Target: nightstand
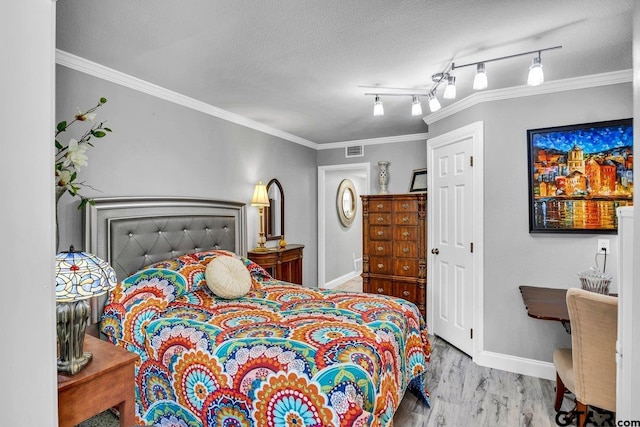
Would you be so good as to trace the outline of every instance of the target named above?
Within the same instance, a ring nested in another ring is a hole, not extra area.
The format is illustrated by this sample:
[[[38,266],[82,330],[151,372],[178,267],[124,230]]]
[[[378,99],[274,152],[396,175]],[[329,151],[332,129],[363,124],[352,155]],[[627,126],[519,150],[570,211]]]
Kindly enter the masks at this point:
[[[270,248],[264,252],[248,251],[248,258],[262,267],[275,279],[297,284],[302,284],[302,262],[304,245],[296,244],[290,244],[283,248]]]
[[[89,335],[85,335],[84,350],[92,353],[93,357],[87,366],[76,374],[71,376],[58,374],[58,413],[59,427],[74,426],[81,422],[110,408],[117,405],[119,410],[121,427],[130,427],[135,425],[135,396],[134,365],[139,356],[112,344]]]

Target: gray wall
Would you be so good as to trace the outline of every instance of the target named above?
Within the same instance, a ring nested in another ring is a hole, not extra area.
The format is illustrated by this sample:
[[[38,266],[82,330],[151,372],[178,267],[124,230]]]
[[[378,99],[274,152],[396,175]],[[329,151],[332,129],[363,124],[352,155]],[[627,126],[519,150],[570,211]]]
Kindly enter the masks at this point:
[[[345,158],[345,148],[340,148],[319,150],[317,156],[318,166],[322,166],[355,163],[364,163],[369,162],[371,166],[371,194],[377,194],[379,190],[378,177],[378,161],[386,160],[390,162],[388,169],[389,180],[387,188],[389,193],[399,194],[408,192],[413,170],[427,167],[426,146],[426,140],[419,140],[399,143],[368,145],[364,147],[364,157]]]
[[[518,287],[523,284],[563,288],[579,286],[576,273],[593,266],[598,238],[610,238],[612,253],[607,260],[607,272],[615,275],[617,235],[571,234],[530,234],[528,230],[527,129],[539,128],[632,117],[632,92],[630,83],[483,103],[430,125],[430,138],[479,120],[484,121],[484,308],[484,350],[550,362],[554,348],[561,346],[570,346],[570,337],[558,322],[531,319],[527,316]],[[616,286],[614,276],[613,291]]]
[[[82,169],[80,178],[98,190],[86,189],[85,194],[91,197],[126,196],[187,196],[247,202],[248,248],[255,248],[258,229],[258,210],[249,205],[255,184],[261,179],[265,184],[272,178],[279,178],[285,194],[285,235],[288,242],[304,244],[303,274],[305,285],[315,285],[317,278],[317,201],[315,196],[317,187],[316,151],[312,149],[195,111],[58,65],[57,71],[56,121],[67,120],[80,108],[84,109],[94,105],[101,96],[109,100],[98,112],[97,120],[106,120],[113,133],[101,140],[88,150],[89,166]],[[76,208],[78,200],[66,195],[60,200],[59,221],[61,231],[60,250],[72,243],[78,248],[83,247],[82,215]],[[75,136],[70,132],[66,138]]]
[[[325,283],[344,276],[355,271],[354,260],[362,257],[362,203],[360,197],[366,187],[365,176],[356,174],[352,171],[326,171],[325,176],[325,268]],[[339,186],[343,179],[350,179],[353,183],[356,190],[357,206],[356,216],[350,227],[343,226],[340,221],[337,210],[337,198]]]

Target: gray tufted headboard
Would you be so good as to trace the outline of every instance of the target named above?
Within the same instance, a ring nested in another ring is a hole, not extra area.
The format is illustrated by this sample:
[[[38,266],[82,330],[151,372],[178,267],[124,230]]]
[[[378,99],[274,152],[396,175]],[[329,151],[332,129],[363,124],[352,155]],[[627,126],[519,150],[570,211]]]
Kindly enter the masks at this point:
[[[246,257],[246,211],[244,203],[194,198],[145,197],[126,197],[124,198],[97,198],[94,205],[87,205],[84,218],[85,250],[109,262],[115,270],[118,280],[122,280],[146,265],[192,252],[213,249],[225,249]],[[93,321],[96,322],[101,312],[105,299],[92,304]]]

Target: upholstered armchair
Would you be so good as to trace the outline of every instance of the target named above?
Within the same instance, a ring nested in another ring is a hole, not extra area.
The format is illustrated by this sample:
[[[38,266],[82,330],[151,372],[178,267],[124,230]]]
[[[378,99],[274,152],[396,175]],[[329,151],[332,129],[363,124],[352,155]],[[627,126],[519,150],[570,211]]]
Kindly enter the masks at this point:
[[[579,425],[585,425],[588,405],[611,411],[616,410],[616,351],[618,298],[592,292],[577,288],[572,288],[567,291],[567,304],[571,326],[572,348],[559,348],[554,351],[553,360],[557,375],[555,410],[559,412],[566,389],[575,395]]]

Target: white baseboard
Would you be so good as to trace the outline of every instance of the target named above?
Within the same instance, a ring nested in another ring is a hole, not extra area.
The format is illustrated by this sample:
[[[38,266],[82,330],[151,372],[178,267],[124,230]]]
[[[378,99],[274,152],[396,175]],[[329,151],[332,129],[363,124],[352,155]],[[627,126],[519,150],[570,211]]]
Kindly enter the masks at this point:
[[[361,271],[353,271],[342,276],[325,283],[325,284],[320,286],[321,289],[332,289],[340,285],[349,280],[358,276],[363,272]]]
[[[553,363],[549,362],[544,362],[536,360],[486,351],[482,351],[474,358],[474,362],[482,366],[498,369],[519,374],[526,375],[549,380],[556,381],[556,372]]]

